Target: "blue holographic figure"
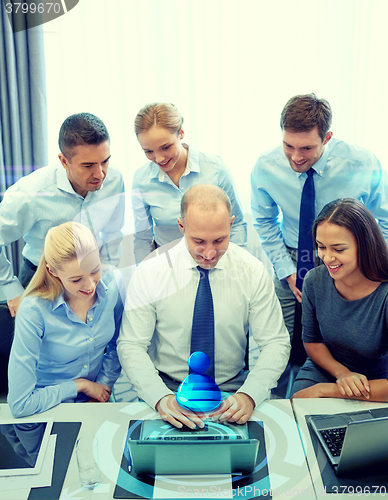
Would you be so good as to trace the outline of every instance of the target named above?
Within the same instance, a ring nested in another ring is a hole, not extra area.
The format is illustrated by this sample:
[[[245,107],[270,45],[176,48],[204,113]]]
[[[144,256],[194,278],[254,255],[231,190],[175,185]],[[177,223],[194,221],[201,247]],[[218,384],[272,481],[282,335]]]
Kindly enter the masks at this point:
[[[213,378],[205,374],[206,370],[209,368],[210,362],[209,357],[200,350],[191,354],[188,361],[189,368],[192,372],[182,381],[178,389],[176,397],[177,401],[184,408],[196,412],[207,412],[216,409],[219,405],[222,399],[220,390]]]

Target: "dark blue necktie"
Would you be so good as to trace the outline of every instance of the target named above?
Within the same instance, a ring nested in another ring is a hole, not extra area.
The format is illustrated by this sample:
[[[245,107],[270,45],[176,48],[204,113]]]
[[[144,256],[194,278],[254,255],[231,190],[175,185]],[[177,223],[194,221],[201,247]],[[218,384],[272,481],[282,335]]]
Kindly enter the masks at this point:
[[[301,292],[304,277],[308,270],[312,269],[314,266],[314,248],[313,243],[312,228],[315,217],[315,192],[313,175],[314,171],[311,167],[307,172],[307,178],[304,185],[302,193],[300,209],[299,228],[298,253],[296,286]]]
[[[214,314],[213,301],[208,274],[210,269],[204,269],[197,265],[200,276],[194,308],[191,339],[191,353],[198,351],[202,351],[209,357],[210,363],[209,369],[205,373],[214,379]]]

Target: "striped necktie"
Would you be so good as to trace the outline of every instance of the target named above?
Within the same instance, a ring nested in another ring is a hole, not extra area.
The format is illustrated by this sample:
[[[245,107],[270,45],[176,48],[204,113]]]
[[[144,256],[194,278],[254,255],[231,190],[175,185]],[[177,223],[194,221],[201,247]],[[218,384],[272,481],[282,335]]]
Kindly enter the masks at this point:
[[[210,363],[209,369],[205,373],[214,379],[214,314],[213,301],[209,279],[209,269],[204,269],[197,265],[200,276],[195,303],[194,308],[191,339],[191,353],[198,351],[202,351],[209,357]]]

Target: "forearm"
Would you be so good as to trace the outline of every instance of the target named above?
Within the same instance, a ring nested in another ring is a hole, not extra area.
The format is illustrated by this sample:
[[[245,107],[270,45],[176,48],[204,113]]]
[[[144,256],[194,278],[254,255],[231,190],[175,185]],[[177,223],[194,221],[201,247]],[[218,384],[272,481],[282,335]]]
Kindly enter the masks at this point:
[[[341,394],[338,385],[334,383],[319,383],[294,395],[295,398],[303,397],[316,398],[337,398],[359,400],[377,402],[388,402],[388,380],[384,379],[369,380],[370,387],[369,398],[366,398],[362,395],[358,396],[353,395],[351,396]]]
[[[243,248],[246,248],[247,244],[247,227],[246,223],[243,218],[240,223],[234,223],[231,232],[231,241],[237,245]]]
[[[24,290],[22,286],[16,276],[14,276],[14,272],[11,264],[6,257],[5,252],[5,247],[0,247],[0,301],[7,301],[12,300],[18,297],[22,294]]]
[[[321,343],[304,343],[305,350],[312,361],[320,367],[327,371],[332,376],[337,379],[345,374],[350,373],[349,369],[334,358],[325,344]]]
[[[136,264],[138,264],[148,256],[153,250],[153,233],[152,229],[148,229],[140,232],[136,232],[134,236],[134,251]]]
[[[75,383],[72,379],[63,383],[51,386],[47,386],[42,388],[35,388],[28,390],[28,388],[23,388],[23,385],[17,384],[15,388],[10,379],[10,386],[8,398],[9,406],[14,417],[23,417],[28,416],[45,411],[68,399],[76,398],[78,391]]]

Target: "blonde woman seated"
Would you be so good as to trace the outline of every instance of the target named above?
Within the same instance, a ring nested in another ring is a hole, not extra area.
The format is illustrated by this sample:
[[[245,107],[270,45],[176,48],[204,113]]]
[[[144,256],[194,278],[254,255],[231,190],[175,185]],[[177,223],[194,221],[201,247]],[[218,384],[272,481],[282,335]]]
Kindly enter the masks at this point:
[[[180,215],[180,204],[183,193],[195,184],[213,184],[223,189],[229,197],[232,205],[232,214],[235,218],[231,233],[231,241],[240,246],[245,247],[247,243],[247,228],[238,194],[230,171],[219,156],[200,152],[181,142],[184,137],[183,124],[183,117],[175,106],[169,103],[154,103],[145,106],[138,113],[135,119],[135,132],[140,145],[149,161],[135,172],[132,187],[132,195],[135,226],[135,236],[134,245],[136,262],[138,263],[150,254],[155,247],[162,246],[182,237],[177,222]]]
[[[69,222],[48,230],[45,241],[44,252],[35,275],[24,293],[16,318],[14,339],[9,362],[9,387],[8,402],[13,415],[17,417],[27,416],[47,410],[62,402],[80,402],[89,400],[103,402],[109,401],[111,389],[121,370],[116,351],[116,341],[120,326],[123,309],[121,298],[113,273],[104,273],[103,277],[97,244],[90,230],[81,224]]]
[[[359,200],[348,198],[336,200],[326,205],[319,214],[313,226],[313,235],[319,257],[324,264],[308,272],[304,280],[302,298],[302,312],[303,340],[308,357],[296,378],[293,386],[294,398],[316,398],[320,397],[349,398],[373,401],[388,401],[387,359],[388,339],[388,249],[376,220],[368,209]]]

